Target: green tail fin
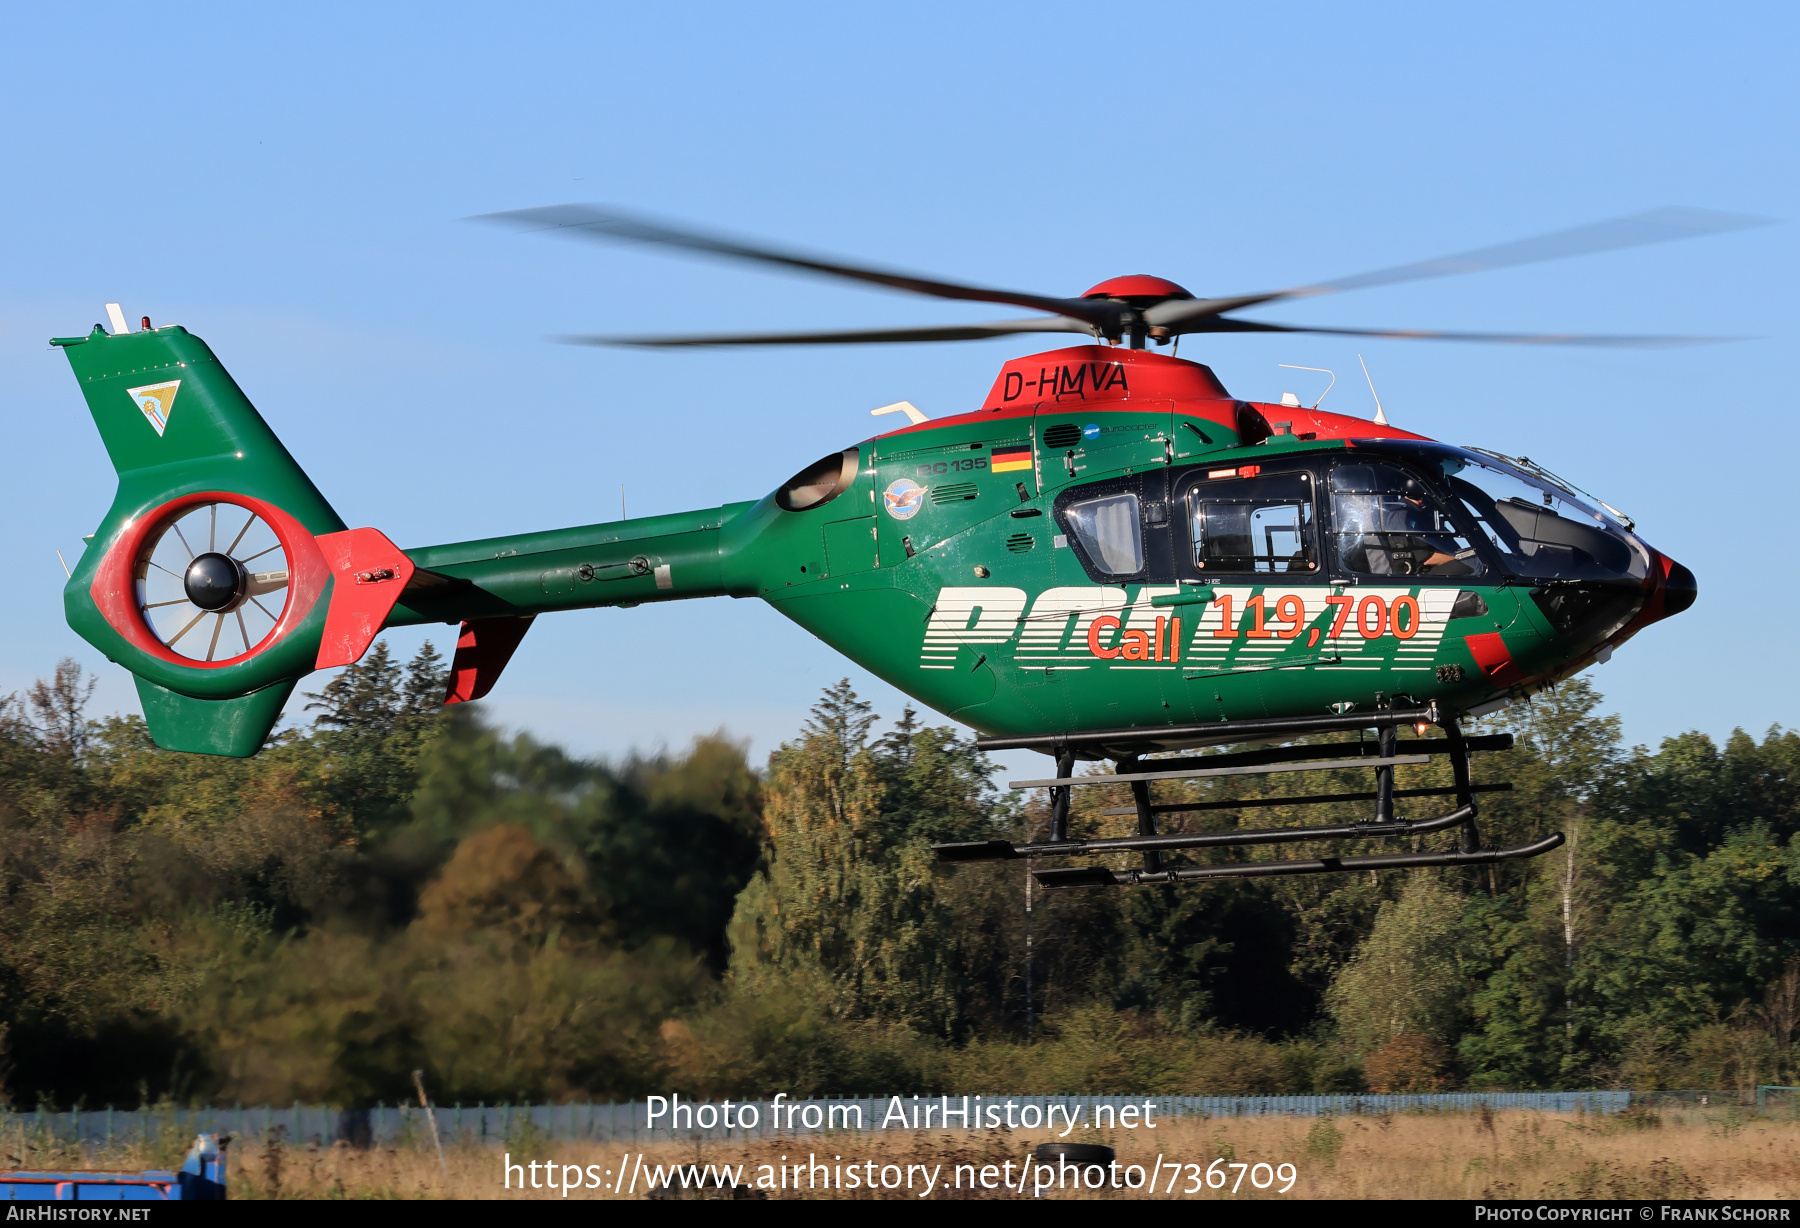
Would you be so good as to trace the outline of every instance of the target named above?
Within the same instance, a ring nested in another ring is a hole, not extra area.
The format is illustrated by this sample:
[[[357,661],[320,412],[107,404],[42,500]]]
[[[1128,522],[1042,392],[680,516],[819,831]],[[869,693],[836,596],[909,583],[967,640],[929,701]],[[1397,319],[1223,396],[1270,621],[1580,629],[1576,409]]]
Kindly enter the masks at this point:
[[[344,524],[205,343],[179,326],[109,334],[98,326],[87,336],[53,340],[67,355],[120,482],[115,499],[64,589],[65,607],[71,628],[135,675],[149,733],[164,748],[233,756],[251,756],[261,747],[298,679],[315,668],[334,584],[316,539],[345,531]],[[243,654],[212,659],[220,640],[216,628],[203,661],[184,656],[159,638],[150,624],[144,596],[149,556],[158,534],[190,505],[234,503],[279,524],[288,556],[282,617],[254,648],[245,632]]]
[[[346,526],[291,456],[205,342],[178,325],[109,336],[98,327],[87,337],[53,339],[66,353],[120,480],[120,503],[159,502],[193,490],[222,489],[275,503],[317,535],[340,530]]]

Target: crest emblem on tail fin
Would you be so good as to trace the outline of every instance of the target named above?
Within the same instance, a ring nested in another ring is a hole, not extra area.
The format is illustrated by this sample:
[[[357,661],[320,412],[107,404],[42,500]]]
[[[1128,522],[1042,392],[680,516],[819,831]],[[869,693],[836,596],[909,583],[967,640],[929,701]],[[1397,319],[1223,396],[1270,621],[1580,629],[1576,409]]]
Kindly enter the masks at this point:
[[[133,400],[160,437],[164,434],[175,397],[181,383],[179,379],[156,384],[128,389],[128,394]]]

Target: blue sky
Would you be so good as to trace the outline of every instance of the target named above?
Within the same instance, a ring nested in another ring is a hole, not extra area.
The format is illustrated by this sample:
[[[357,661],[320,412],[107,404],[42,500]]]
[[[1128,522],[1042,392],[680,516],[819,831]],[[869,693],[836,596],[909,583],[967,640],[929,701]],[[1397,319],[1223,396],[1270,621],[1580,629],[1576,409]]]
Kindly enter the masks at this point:
[[[135,709],[130,681],[63,626],[56,550],[75,553],[110,501],[113,479],[65,362],[44,339],[87,330],[109,300],[205,336],[344,517],[412,546],[615,518],[622,484],[634,516],[757,497],[814,457],[874,433],[868,409],[904,398],[937,416],[976,407],[999,365],[1033,341],[702,354],[608,352],[549,344],[558,332],[872,326],[988,319],[998,312],[640,251],[575,246],[457,220],[486,211],[593,199],[928,273],[1062,295],[1123,272],[1158,272],[1200,293],[1240,293],[1318,280],[1673,203],[1800,219],[1790,59],[1800,20],[1783,5],[1249,5],[1111,9],[1072,5],[160,5],[14,10],[0,101],[0,355],[6,446],[0,450],[0,693],[16,690],[69,654],[100,672],[102,710]],[[1355,359],[1362,352],[1394,422],[1435,437],[1533,456],[1634,515],[1648,539],[1695,570],[1703,595],[1690,613],[1646,632],[1593,674],[1633,740],[1797,721],[1794,550],[1795,225],[1281,306],[1262,318],[1321,324],[1748,335],[1745,343],[1666,351],[1580,351],[1309,338],[1225,338],[1187,347],[1242,397],[1318,392],[1280,362],[1336,369],[1329,409],[1372,411]],[[765,751],[796,728],[820,687],[848,672],[890,717],[903,700],[758,602],[718,600],[540,619],[492,700],[497,718],[583,752],[619,755],[722,727]]]

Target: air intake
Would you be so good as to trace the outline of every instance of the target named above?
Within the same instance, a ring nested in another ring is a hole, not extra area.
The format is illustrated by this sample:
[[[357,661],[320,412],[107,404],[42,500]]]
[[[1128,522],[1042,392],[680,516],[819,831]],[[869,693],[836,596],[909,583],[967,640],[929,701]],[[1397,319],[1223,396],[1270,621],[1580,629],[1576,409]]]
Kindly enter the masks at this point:
[[[1073,424],[1060,424],[1049,427],[1043,434],[1043,443],[1046,448],[1058,450],[1076,447],[1080,444],[1082,436],[1081,428]]]
[[[1035,547],[1035,539],[1031,534],[1019,533],[1010,536],[1006,542],[1007,549],[1011,552],[1017,554],[1028,552]]]
[[[962,482],[934,486],[931,490],[931,499],[934,504],[942,504],[976,499],[978,491],[974,483]]]

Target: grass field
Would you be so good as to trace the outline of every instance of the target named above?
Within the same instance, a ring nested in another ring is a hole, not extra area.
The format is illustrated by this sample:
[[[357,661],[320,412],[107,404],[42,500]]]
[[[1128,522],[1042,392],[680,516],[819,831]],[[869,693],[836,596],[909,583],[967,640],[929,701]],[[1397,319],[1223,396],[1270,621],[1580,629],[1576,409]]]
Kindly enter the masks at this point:
[[[1122,1166],[1140,1165],[1146,1174],[1162,1158],[1155,1189],[1048,1190],[1043,1197],[1126,1198],[1657,1198],[1792,1199],[1800,1196],[1800,1123],[1757,1119],[1740,1111],[1679,1111],[1601,1117],[1530,1112],[1404,1114],[1323,1119],[1284,1117],[1175,1120],[1153,1131],[1078,1132],[1065,1140],[1111,1143]],[[1031,1198],[1032,1182],[1017,1190],[1018,1164],[1042,1132],[894,1132],[890,1134],[836,1134],[746,1144],[661,1143],[635,1150],[590,1144],[514,1144],[512,1160],[594,1168],[610,1185],[623,1163],[638,1176],[636,1191],[581,1188],[567,1198],[643,1198],[655,1165],[745,1165],[743,1180],[755,1185],[760,1166],[805,1163],[810,1154],[836,1169],[840,1163],[896,1181],[910,1171],[914,1187],[893,1189],[771,1189],[769,1198],[920,1198],[926,1172],[937,1170],[932,1197]],[[229,1188],[233,1198],[562,1198],[555,1188],[503,1189],[501,1149],[447,1149],[443,1169],[433,1150],[239,1144],[231,1146]],[[171,1155],[122,1152],[87,1156],[85,1165],[128,1168],[170,1163]],[[85,1163],[74,1154],[29,1148],[21,1167],[48,1168]],[[1014,1189],[969,1188],[988,1164],[1002,1170],[1011,1162]],[[1283,1178],[1261,1191],[1251,1185],[1285,1163],[1295,1167],[1292,1189],[1280,1194]],[[1240,1188],[1207,1189],[1203,1170],[1222,1159],[1215,1173]],[[23,1142],[4,1147],[9,1167]]]

